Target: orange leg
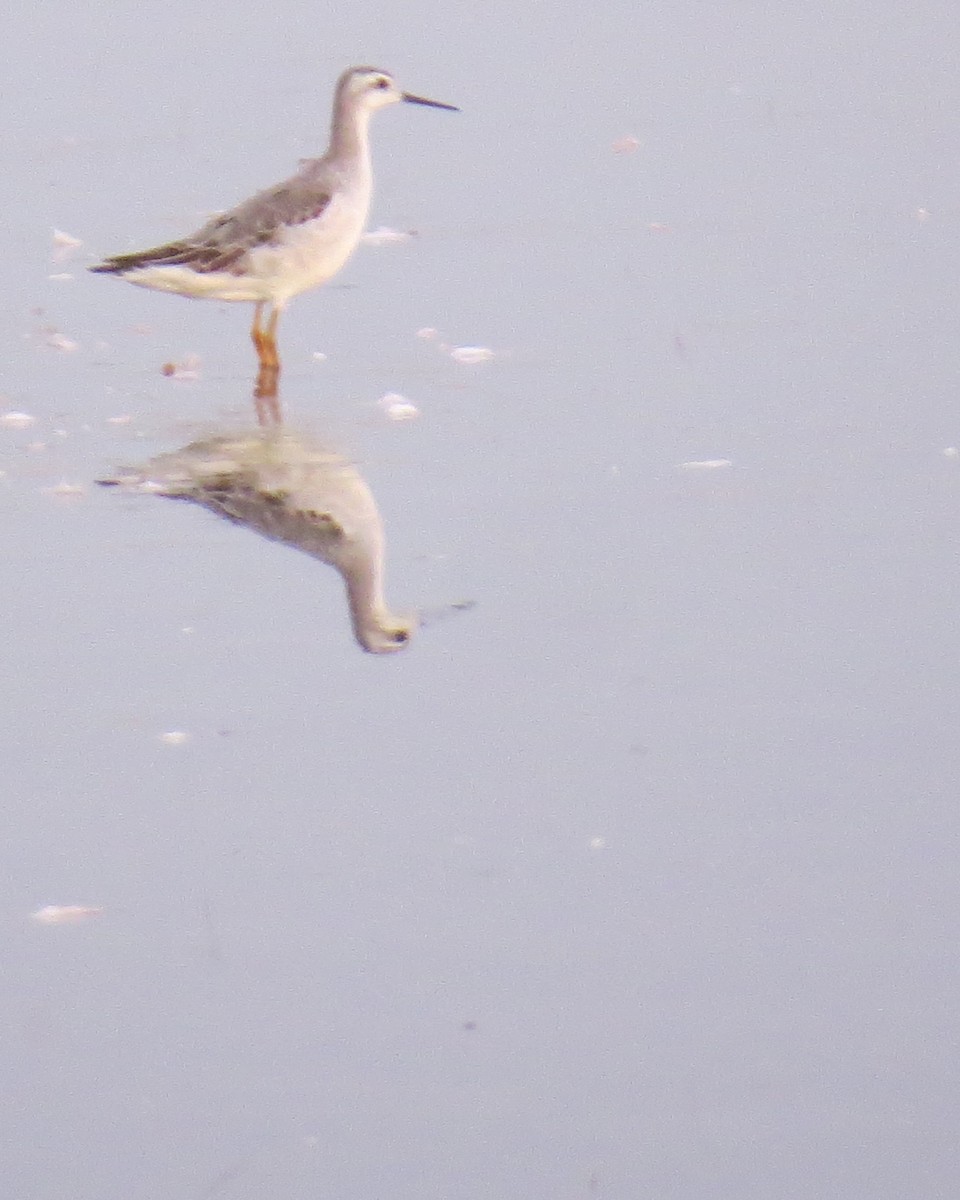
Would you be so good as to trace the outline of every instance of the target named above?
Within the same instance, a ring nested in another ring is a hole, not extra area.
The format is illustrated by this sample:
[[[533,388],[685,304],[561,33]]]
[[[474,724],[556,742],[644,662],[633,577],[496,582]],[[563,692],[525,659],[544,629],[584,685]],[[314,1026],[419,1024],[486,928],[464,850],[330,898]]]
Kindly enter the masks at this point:
[[[251,336],[258,354],[259,366],[254,393],[254,399],[258,422],[261,426],[280,425],[282,420],[278,391],[280,366],[275,337],[279,311],[274,307],[265,329],[261,323],[263,304],[259,302],[255,308]]]
[[[263,315],[263,300],[253,309],[253,324],[250,331],[251,340],[257,348],[257,356],[262,367],[269,366],[276,358],[276,342],[272,348],[272,354],[270,344],[272,339],[263,327],[262,321]]]
[[[279,373],[280,369],[280,362],[276,342],[276,332],[280,311],[279,307],[274,306],[271,311],[266,330],[267,353],[268,353],[270,365]]]
[[[261,367],[269,367],[279,373],[280,365],[276,344],[276,331],[279,315],[279,310],[276,306],[272,307],[270,316],[265,328],[262,323],[263,302],[256,303],[251,333],[251,338],[255,346]]]
[[[259,361],[263,366],[265,357],[264,334],[261,325],[261,321],[263,306],[263,302],[255,304],[253,321],[251,329],[251,338],[257,351]]]

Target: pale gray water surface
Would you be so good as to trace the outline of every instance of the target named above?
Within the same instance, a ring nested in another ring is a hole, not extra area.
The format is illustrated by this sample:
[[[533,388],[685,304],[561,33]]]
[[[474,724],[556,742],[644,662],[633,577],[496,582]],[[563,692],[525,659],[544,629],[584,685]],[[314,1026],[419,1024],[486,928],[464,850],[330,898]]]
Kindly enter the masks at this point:
[[[4,786],[1,1191],[18,1200],[579,1200],[734,1200],[953,1197],[958,1175],[958,519],[958,298],[959,10],[947,4],[610,5],[215,3],[8,4],[1,17],[4,397],[37,419],[27,430],[0,426],[4,641]],[[294,301],[281,327],[287,409],[358,458],[389,529],[390,595],[418,605],[472,597],[479,605],[387,660],[361,655],[344,634],[341,590],[313,562],[185,506],[131,502],[88,485],[119,464],[175,447],[249,406],[248,310],[156,295],[82,273],[85,261],[181,233],[323,149],[331,84],[344,65],[366,61],[392,69],[405,87],[461,105],[460,115],[391,109],[375,122],[376,223],[420,232],[401,246],[363,247],[334,286]],[[84,925],[38,926],[28,914],[45,903],[104,906]],[[466,367],[414,334],[424,325],[496,356]],[[421,417],[391,424],[375,403],[388,390],[410,397]],[[54,226],[85,242],[69,263],[48,262]],[[200,356],[199,380],[163,378],[162,363]],[[732,466],[684,471],[679,463],[720,458]],[[79,497],[49,493],[59,482],[88,486]]]

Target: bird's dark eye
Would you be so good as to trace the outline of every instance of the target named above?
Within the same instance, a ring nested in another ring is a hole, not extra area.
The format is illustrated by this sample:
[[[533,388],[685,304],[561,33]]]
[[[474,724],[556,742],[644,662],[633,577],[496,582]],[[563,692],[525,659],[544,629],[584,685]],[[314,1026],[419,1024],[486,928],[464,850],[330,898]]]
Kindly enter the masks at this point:
[[[395,644],[402,645],[406,643],[409,639],[409,635],[407,631],[401,630],[392,631],[391,639]]]
[[[376,82],[376,87],[380,89],[386,89],[389,85],[389,81],[381,76]]]

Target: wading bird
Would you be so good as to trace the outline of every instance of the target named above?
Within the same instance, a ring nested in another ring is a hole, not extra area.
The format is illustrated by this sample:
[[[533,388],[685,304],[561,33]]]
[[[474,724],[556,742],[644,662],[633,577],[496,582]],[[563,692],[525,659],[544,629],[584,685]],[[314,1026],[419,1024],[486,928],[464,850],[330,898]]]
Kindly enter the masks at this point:
[[[326,282],[342,268],[358,243],[366,225],[372,192],[372,168],[368,134],[370,118],[375,110],[400,101],[458,112],[454,106],[403,92],[387,72],[371,67],[353,67],[342,73],[336,86],[329,147],[323,157],[305,160],[297,174],[214,217],[193,234],[149,250],[115,255],[90,270],[117,275],[136,285],[190,297],[252,302],[255,306],[251,335],[259,358],[258,396],[275,396],[280,366],[276,343],[278,317],[292,297]]]

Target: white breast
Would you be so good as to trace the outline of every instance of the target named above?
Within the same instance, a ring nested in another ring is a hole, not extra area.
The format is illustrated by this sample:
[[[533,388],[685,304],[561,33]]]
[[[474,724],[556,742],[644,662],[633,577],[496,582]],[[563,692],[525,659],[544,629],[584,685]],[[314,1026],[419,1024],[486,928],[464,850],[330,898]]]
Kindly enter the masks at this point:
[[[355,249],[366,225],[370,197],[345,192],[334,196],[318,218],[285,229],[278,239],[278,244],[261,246],[250,251],[245,264],[247,272],[263,281],[271,299],[281,303],[302,292],[325,283],[341,269]]]

